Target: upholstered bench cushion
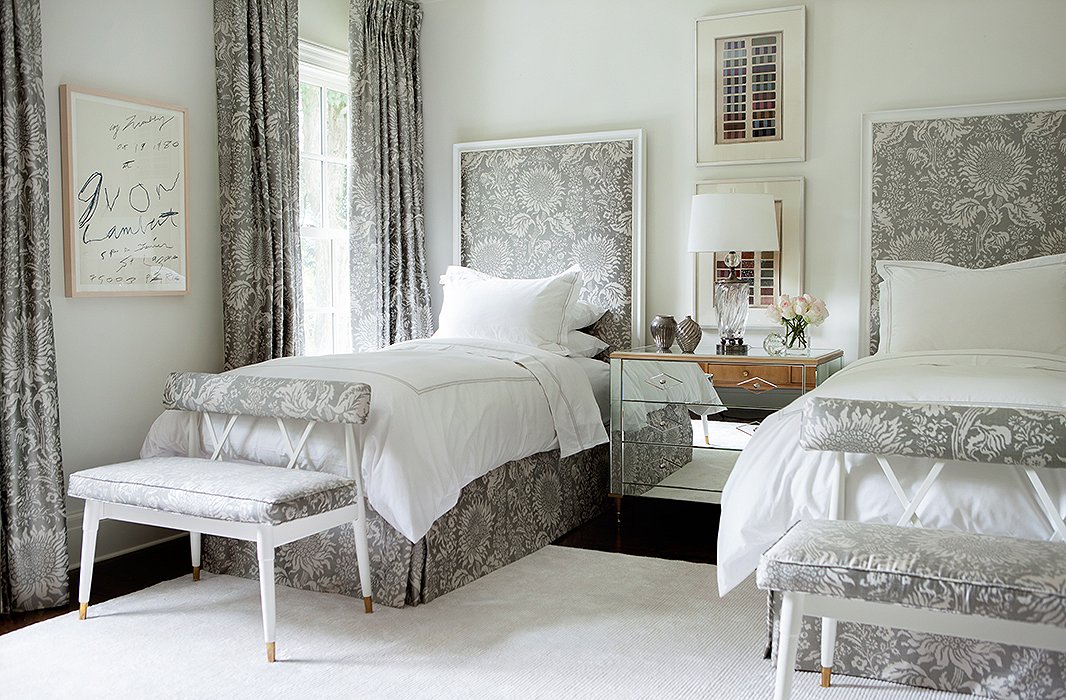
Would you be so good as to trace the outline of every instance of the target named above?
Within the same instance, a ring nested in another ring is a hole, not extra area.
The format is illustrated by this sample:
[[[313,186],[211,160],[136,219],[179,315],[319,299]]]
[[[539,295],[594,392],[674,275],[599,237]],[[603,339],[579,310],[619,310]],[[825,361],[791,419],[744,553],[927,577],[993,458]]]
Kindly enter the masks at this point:
[[[323,472],[183,457],[157,457],[98,467],[73,473],[70,478],[68,492],[71,496],[201,517],[238,522],[279,524],[354,504],[356,500],[355,481]]]
[[[1066,543],[1026,540],[955,532],[842,521],[814,520],[799,522],[762,556],[756,578],[760,588],[863,600],[1066,627]]]

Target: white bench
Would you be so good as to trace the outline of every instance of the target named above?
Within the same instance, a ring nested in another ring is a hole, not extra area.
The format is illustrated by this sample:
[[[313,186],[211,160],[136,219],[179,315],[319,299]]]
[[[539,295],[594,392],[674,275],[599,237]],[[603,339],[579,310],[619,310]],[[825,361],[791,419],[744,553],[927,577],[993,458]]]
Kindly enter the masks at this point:
[[[1066,521],[1042,480],[1039,469],[1066,468],[1066,414],[1065,410],[923,402],[901,402],[815,397],[805,402],[799,442],[804,449],[834,452],[835,469],[830,481],[828,516],[833,519],[844,518],[847,471],[844,454],[873,455],[903,510],[896,524],[923,527],[919,512],[948,462],[990,465],[1024,472],[1035,499],[1053,532],[1051,539],[1066,542]],[[901,483],[890,461],[899,457],[928,459],[934,463],[912,494]],[[834,661],[837,620],[827,616],[821,622],[822,685],[829,687]]]
[[[1016,539],[950,531],[834,520],[808,520],[796,524],[762,556],[757,574],[758,587],[783,593],[774,700],[787,700],[791,694],[802,615],[808,615],[1066,652],[1066,543]]]
[[[372,590],[366,527],[367,520],[359,457],[355,449],[354,425],[365,422],[370,406],[370,388],[367,384],[230,375],[176,373],[169,376],[163,400],[168,408],[196,412],[189,420],[187,456],[147,458],[80,471],[70,476],[68,494],[85,500],[79,595],[80,619],[86,620],[99,520],[111,519],[190,531],[193,580],[199,579],[201,533],[257,542],[264,631],[267,661],[275,661],[274,551],[277,546],[347,523],[353,523],[365,613],[372,613]],[[283,435],[289,458],[287,467],[222,460],[228,438],[241,415],[247,420],[274,418]],[[322,422],[343,424],[348,476],[296,468],[313,427]],[[294,445],[285,422],[304,425]],[[227,417],[219,433],[213,414]],[[210,453],[201,449],[201,437],[209,437]]]

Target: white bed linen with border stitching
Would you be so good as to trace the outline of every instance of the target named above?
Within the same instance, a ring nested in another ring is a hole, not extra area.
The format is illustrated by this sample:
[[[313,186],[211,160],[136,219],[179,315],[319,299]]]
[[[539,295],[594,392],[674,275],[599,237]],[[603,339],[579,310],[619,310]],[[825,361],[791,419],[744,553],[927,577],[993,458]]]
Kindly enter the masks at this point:
[[[832,453],[803,450],[798,443],[803,402],[814,396],[893,401],[931,402],[1054,409],[1066,408],[1066,357],[1014,351],[976,350],[903,353],[873,356],[856,361],[815,389],[764,421],[738,459],[723,492],[718,544],[718,583],[723,596],[756,569],[760,555],[796,521],[827,517],[834,459]],[[1053,533],[1022,470],[1016,468],[948,462],[917,513],[925,526],[1046,540]],[[904,511],[873,456],[846,455],[847,474],[844,519],[894,524]],[[890,461],[908,496],[912,495],[933,464],[932,460],[892,457]],[[1066,512],[1066,469],[1038,469],[1061,514]]]
[[[522,345],[482,340],[433,338],[398,344],[383,351],[314,357],[282,358],[233,370],[242,375],[366,382],[373,389],[369,420],[355,431],[369,501],[382,518],[413,542],[423,537],[437,519],[454,506],[463,487],[501,464],[558,447],[563,458],[608,441],[587,374],[570,358]],[[289,461],[276,420],[242,417],[233,428],[225,458],[283,465]],[[312,434],[299,466],[346,474],[342,428],[336,424],[321,424]],[[141,457],[185,454],[189,412],[165,411],[153,424],[141,450]],[[290,421],[286,427],[294,443],[299,437],[299,423]],[[204,434],[202,450],[212,450],[209,434]]]

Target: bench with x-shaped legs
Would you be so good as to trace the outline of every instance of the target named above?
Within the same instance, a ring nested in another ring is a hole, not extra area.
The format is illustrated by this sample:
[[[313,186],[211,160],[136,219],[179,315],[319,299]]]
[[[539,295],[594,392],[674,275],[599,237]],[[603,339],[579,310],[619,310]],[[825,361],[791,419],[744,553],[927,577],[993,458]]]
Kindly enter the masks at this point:
[[[164,394],[166,408],[189,412],[187,456],[151,457],[79,471],[71,475],[68,494],[85,500],[79,596],[80,618],[86,620],[99,521],[110,519],[189,531],[191,540],[193,579],[199,581],[201,534],[208,534],[254,541],[257,545],[267,661],[275,660],[275,611],[274,548],[349,522],[354,527],[359,573],[366,614],[373,611],[365,497],[353,426],[366,422],[370,404],[370,388],[367,384],[224,374],[177,373],[170,375]],[[228,440],[239,421],[251,422],[275,419],[288,460],[287,464],[270,466],[223,458]],[[312,429],[318,424],[335,424],[343,431],[347,472],[344,476],[299,467]],[[225,418],[220,429],[216,425],[219,416]],[[294,444],[290,429],[298,434]]]

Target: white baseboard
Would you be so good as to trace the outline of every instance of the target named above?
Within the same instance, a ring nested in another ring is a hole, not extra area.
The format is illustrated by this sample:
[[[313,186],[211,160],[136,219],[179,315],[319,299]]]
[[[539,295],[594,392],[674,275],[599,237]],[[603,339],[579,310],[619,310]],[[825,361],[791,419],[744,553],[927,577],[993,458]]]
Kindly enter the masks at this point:
[[[183,532],[103,519],[98,532],[95,561],[100,562],[125,554],[186,536]],[[68,537],[69,570],[80,569],[80,556],[82,533],[83,510],[78,510],[67,513],[66,522]]]

